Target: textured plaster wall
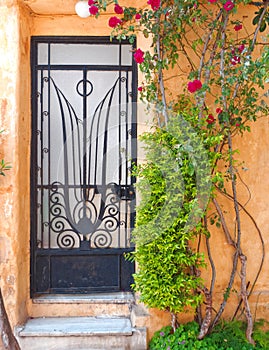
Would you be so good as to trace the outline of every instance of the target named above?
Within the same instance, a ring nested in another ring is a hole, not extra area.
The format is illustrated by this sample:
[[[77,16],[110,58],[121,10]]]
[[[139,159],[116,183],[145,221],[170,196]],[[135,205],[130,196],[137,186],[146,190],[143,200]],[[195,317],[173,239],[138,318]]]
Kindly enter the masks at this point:
[[[7,309],[13,325],[23,322],[26,317],[33,315],[33,307],[29,294],[29,276],[30,200],[29,196],[30,164],[30,119],[31,115],[30,104],[30,35],[75,35],[109,35],[110,31],[107,25],[109,14],[98,20],[92,18],[82,19],[73,14],[59,15],[42,15],[34,13],[26,6],[21,5],[14,0],[0,0],[0,46],[1,50],[0,61],[0,129],[6,130],[0,137],[0,159],[3,157],[13,165],[6,178],[0,177],[0,216],[1,220],[0,231],[0,265],[1,287],[3,291]],[[265,247],[269,248],[269,227],[268,218],[269,196],[269,179],[267,175],[269,160],[269,136],[268,119],[264,119],[257,122],[253,128],[253,132],[243,139],[239,138],[237,142],[241,150],[239,159],[244,160],[247,171],[243,172],[242,179],[248,184],[251,194],[251,199],[246,207],[256,219],[262,231]],[[217,265],[223,273],[217,275],[216,288],[221,291],[217,296],[215,307],[221,299],[227,283],[225,272],[231,267],[232,255],[232,250],[223,239],[219,239],[217,229],[212,236],[212,250]],[[249,257],[248,264],[248,279],[252,282],[258,269],[261,258],[262,246],[252,221],[247,217],[243,224],[243,235],[248,247],[246,252]],[[269,319],[269,290],[268,269],[269,257],[265,256],[264,267],[251,299],[251,306],[253,311],[257,308],[257,318],[262,317]],[[150,328],[150,335],[163,324],[169,323],[169,317],[168,313],[150,310],[152,317],[148,320],[146,325]],[[243,182],[240,186],[240,197],[244,203],[249,196]],[[138,36],[138,46],[145,49],[148,43]],[[51,0],[42,2],[42,7],[46,4],[48,13],[53,5]],[[55,305],[53,312],[60,315],[64,307]],[[229,222],[233,225],[234,215],[230,204]],[[202,274],[206,280],[210,281],[210,269]],[[235,304],[227,311],[226,316],[233,315]],[[171,89],[178,89],[178,85],[170,79]],[[239,299],[237,293],[231,293],[234,303]],[[191,315],[181,316],[181,321],[189,319]],[[239,288],[239,279],[237,275],[235,287]]]
[[[1,223],[0,232],[0,266],[1,286],[10,320],[14,324],[25,319],[26,315],[26,303],[29,287],[28,283],[29,269],[29,163],[30,129],[29,118],[30,109],[29,54],[29,38],[28,19],[25,10],[19,6],[17,1],[1,1],[0,6],[1,21],[0,26],[0,45],[1,49],[0,62],[0,129],[4,131],[1,137],[0,157],[11,163],[12,169],[7,172],[7,176],[0,179],[0,199],[1,203],[0,210]]]
[[[17,262],[14,258],[18,250],[18,246],[16,242],[18,235],[18,226],[15,218],[18,213],[18,208],[17,204],[18,192],[16,184],[18,173],[18,167],[13,163],[17,157],[17,147],[16,135],[18,115],[19,110],[18,103],[18,89],[17,91],[19,62],[18,51],[19,38],[18,9],[10,2],[1,3],[1,22],[0,39],[1,53],[0,57],[1,65],[0,77],[1,119],[1,129],[6,130],[1,138],[1,157],[3,156],[14,165],[7,178],[1,178],[1,183],[0,195],[1,205],[0,210],[1,214],[0,251],[2,264],[1,265],[1,285],[7,307],[10,312],[13,322],[16,318],[17,310],[16,305],[18,298],[18,288],[17,290],[18,272]]]

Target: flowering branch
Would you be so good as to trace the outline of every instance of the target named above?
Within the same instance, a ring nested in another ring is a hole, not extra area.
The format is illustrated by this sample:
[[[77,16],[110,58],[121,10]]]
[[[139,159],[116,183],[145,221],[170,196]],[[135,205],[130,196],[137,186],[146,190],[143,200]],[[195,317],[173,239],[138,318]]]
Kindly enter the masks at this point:
[[[168,119],[167,106],[165,92],[163,77],[163,72],[160,63],[162,61],[162,57],[161,53],[160,44],[161,38],[160,40],[160,35],[158,32],[156,43],[156,47],[158,59],[158,65],[159,63],[158,72],[158,81],[160,89],[161,96],[162,102],[162,111],[164,116],[164,120],[166,127],[168,124]],[[158,20],[157,25],[159,22]]]

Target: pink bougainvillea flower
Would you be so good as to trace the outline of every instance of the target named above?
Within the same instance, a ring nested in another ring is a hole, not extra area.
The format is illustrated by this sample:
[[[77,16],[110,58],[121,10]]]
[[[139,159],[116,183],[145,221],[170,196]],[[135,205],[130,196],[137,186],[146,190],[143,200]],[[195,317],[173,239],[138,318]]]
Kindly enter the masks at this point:
[[[240,123],[236,123],[236,127],[239,127],[240,125]]]
[[[242,24],[237,24],[234,26],[234,30],[236,31],[240,31],[243,27]]]
[[[151,5],[151,7],[153,11],[157,11],[160,7],[160,0],[148,0],[147,3],[147,4]]]
[[[136,63],[140,64],[144,62],[144,53],[141,49],[137,49],[134,54],[134,58],[136,62]]]
[[[123,14],[124,10],[123,9],[119,4],[115,4],[114,8],[114,12],[117,14]]]
[[[242,53],[244,51],[245,47],[244,43],[243,45],[242,43],[238,48],[239,52]]]
[[[97,14],[99,10],[97,6],[93,5],[91,7],[90,5],[89,11],[91,15],[96,15]]]
[[[207,123],[209,124],[213,124],[215,121],[215,119],[213,115],[211,114],[209,114],[206,120]]]
[[[88,0],[88,5],[90,6],[95,4],[96,2],[96,0]]]
[[[136,20],[140,20],[141,18],[141,14],[137,13],[136,12],[135,18]]]
[[[111,28],[114,28],[122,23],[122,20],[115,16],[114,16],[110,18],[108,24]]]
[[[142,92],[143,91],[143,87],[141,86],[139,86],[138,89],[139,92]]]
[[[231,60],[231,64],[234,65],[238,64],[239,62],[240,64],[240,60],[241,61],[239,56],[233,56]]]
[[[208,0],[210,4],[211,3],[212,5],[212,3],[216,3],[218,1],[216,0]]]
[[[220,114],[224,111],[220,108],[217,108],[216,111],[217,114]]]
[[[228,0],[223,6],[224,9],[228,12],[232,10],[233,9],[235,5],[234,4],[231,0]]]
[[[201,81],[196,79],[197,80],[194,80],[190,82],[189,82],[187,87],[189,92],[193,93],[201,89],[202,88],[202,84]]]

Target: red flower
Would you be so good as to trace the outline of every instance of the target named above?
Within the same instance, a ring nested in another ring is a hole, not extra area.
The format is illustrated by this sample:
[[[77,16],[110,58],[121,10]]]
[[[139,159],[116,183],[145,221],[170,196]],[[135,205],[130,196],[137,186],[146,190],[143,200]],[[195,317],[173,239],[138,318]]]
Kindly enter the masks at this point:
[[[134,54],[134,58],[136,62],[137,63],[139,64],[144,62],[144,53],[141,49],[137,49]]]
[[[211,3],[216,3],[218,1],[216,0],[208,0],[210,4]]]
[[[96,15],[97,14],[99,10],[97,6],[93,5],[91,7],[90,5],[89,11],[91,15]]]
[[[141,18],[141,14],[137,13],[136,12],[135,18],[136,20],[140,20]]]
[[[195,80],[193,81],[188,83],[188,87],[187,87],[189,92],[193,93],[202,88],[202,84],[200,80]]]
[[[142,92],[143,91],[143,87],[141,86],[139,86],[138,89],[139,92]]]
[[[88,5],[90,6],[95,4],[96,2],[96,0],[88,0]]]
[[[115,4],[114,11],[116,14],[123,14],[124,10],[123,9],[119,4]]]
[[[160,0],[148,0],[147,3],[147,4],[151,5],[152,10],[155,11],[159,9],[160,5]]]
[[[224,9],[228,12],[232,10],[233,9],[235,5],[234,4],[231,0],[228,0],[223,6]]]
[[[110,27],[114,28],[122,23],[121,19],[120,19],[117,17],[114,16],[110,18],[108,24]]]
[[[240,64],[240,60],[241,61],[239,56],[233,56],[231,60],[231,64],[234,65],[238,64],[239,62]]]
[[[209,124],[213,124],[215,121],[215,119],[213,115],[211,114],[209,114],[206,120],[207,123]]]
[[[244,43],[243,45],[242,43],[238,48],[239,52],[242,53],[244,51],[245,47]]]
[[[216,111],[217,114],[221,114],[223,112],[221,108],[217,108]]]
[[[236,31],[240,31],[243,27],[242,24],[238,24],[234,26],[234,30]]]

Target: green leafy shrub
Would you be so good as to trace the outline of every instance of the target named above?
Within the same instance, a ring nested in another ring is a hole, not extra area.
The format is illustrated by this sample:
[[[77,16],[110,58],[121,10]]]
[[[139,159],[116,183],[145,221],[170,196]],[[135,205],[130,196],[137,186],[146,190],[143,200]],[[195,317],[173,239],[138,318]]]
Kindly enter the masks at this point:
[[[149,306],[176,313],[183,311],[187,307],[195,307],[202,301],[202,295],[196,292],[202,285],[202,280],[193,272],[203,266],[203,256],[191,247],[190,241],[195,238],[200,229],[201,222],[199,218],[203,215],[203,208],[198,205],[197,190],[199,188],[200,202],[204,193],[206,198],[203,205],[206,206],[211,190],[210,176],[208,162],[208,152],[204,147],[202,140],[188,122],[178,116],[171,119],[168,128],[157,128],[151,133],[147,133],[142,136],[147,154],[147,163],[137,167],[137,175],[139,179],[138,187],[141,194],[141,202],[137,211],[136,227],[133,233],[138,247],[133,254],[140,267],[134,276],[136,291],[140,292],[141,300]]]
[[[157,350],[161,349],[172,350],[182,350],[180,349],[193,350],[199,349],[206,350],[234,350],[269,349],[269,332],[263,331],[261,329],[261,323],[256,323],[253,337],[256,342],[256,346],[255,347],[247,342],[245,336],[246,324],[240,321],[228,322],[224,322],[217,325],[212,333],[202,340],[198,340],[197,337],[199,333],[199,326],[195,321],[184,324],[181,324],[173,334],[170,326],[164,327],[160,331],[156,332],[150,343],[149,348],[151,350]]]

